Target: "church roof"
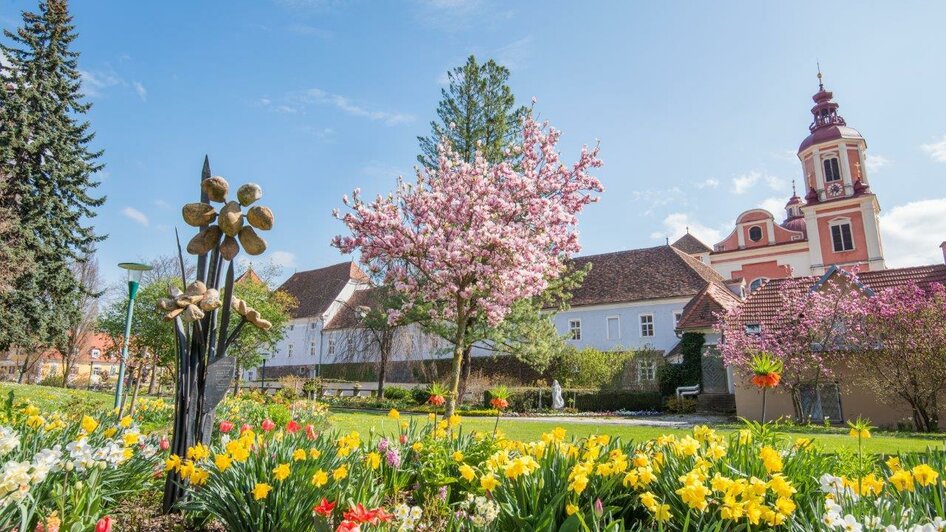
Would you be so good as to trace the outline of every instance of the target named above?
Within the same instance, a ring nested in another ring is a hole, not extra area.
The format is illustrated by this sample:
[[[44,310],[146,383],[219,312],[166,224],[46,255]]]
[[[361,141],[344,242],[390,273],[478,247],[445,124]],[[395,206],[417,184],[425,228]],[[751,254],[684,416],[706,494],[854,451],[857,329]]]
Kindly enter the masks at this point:
[[[352,260],[326,267],[295,273],[278,289],[286,292],[298,299],[299,305],[292,314],[292,318],[318,317],[325,313],[349,281],[368,283],[369,279]]]
[[[691,234],[688,232],[678,239],[671,245],[676,248],[689,254],[707,253],[713,251],[709,247]]]
[[[264,284],[262,279],[259,276],[253,269],[251,265],[244,273],[237,277],[233,284],[244,282],[254,282]]]
[[[694,297],[684,308],[677,326],[678,329],[697,329],[713,327],[718,322],[717,315],[722,312],[738,306],[742,301],[726,287],[719,283],[714,282],[709,284]]]
[[[769,280],[745,299],[744,320],[747,323],[764,323],[773,318],[788,287],[792,287],[796,290],[805,290],[825,281],[825,276],[811,276],[793,279],[787,278]],[[946,284],[946,264],[930,265],[863,272],[857,275],[857,281],[865,288],[874,293],[913,282],[924,288],[931,283]],[[844,275],[843,270],[835,269],[832,275]],[[793,283],[796,279],[800,283]]]
[[[580,268],[591,262],[592,268],[581,286],[572,292],[571,306],[579,306],[619,303],[647,300],[694,296],[710,282],[722,282],[721,277],[712,269],[686,253],[672,246],[666,245],[651,248],[637,249],[574,258],[574,266]]]

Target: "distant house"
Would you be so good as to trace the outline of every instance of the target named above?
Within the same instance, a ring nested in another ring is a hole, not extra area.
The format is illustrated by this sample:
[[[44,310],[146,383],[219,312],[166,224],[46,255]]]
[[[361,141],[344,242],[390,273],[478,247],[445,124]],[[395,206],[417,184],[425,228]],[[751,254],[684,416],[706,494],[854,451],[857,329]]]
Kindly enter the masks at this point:
[[[107,335],[93,332],[88,338],[84,345],[80,347],[69,377],[70,381],[78,379],[87,379],[92,375],[93,384],[117,377],[119,362],[119,351],[113,340]],[[39,382],[51,376],[61,376],[63,369],[63,357],[56,349],[48,349],[41,354],[35,364],[31,364],[30,370],[23,379],[28,382]],[[13,381],[18,380],[20,369],[28,355],[20,348],[12,348],[0,356],[0,380]]]

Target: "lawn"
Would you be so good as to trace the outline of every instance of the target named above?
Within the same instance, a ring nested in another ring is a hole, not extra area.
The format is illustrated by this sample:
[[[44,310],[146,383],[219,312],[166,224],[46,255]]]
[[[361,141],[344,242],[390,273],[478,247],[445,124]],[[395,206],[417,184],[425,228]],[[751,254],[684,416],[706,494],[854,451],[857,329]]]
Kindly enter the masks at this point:
[[[566,428],[569,434],[580,437],[592,434],[606,434],[626,440],[646,440],[665,434],[683,435],[689,433],[689,429],[587,423],[563,423],[555,421],[526,421],[513,418],[500,419],[499,430],[509,438],[526,441],[537,440],[541,434],[559,426]],[[884,432],[875,431],[874,435],[864,442],[864,451],[888,454],[899,452],[924,451],[928,446],[941,451],[944,447],[944,434],[930,435]],[[341,431],[357,431],[363,434],[371,430],[383,433],[390,433],[397,430],[396,422],[379,413],[345,412],[333,412],[330,418],[331,425]],[[855,450],[858,442],[839,429],[829,434],[819,428],[818,432],[804,431],[799,428],[792,428],[788,436],[793,439],[797,437],[810,437],[816,444],[828,452],[843,449]],[[492,432],[496,418],[471,417],[463,419],[463,425],[466,429]],[[722,432],[731,432],[739,429],[734,424],[716,428]],[[426,415],[416,415],[415,422],[426,422]],[[402,413],[402,419],[412,417]]]
[[[526,441],[538,439],[541,434],[559,426],[565,427],[570,435],[581,437],[593,434],[606,434],[626,440],[645,440],[664,434],[682,435],[690,431],[687,429],[580,422],[566,423],[555,421],[526,421],[513,418],[502,418],[498,429],[509,438]],[[0,400],[5,400],[7,394],[12,390],[18,400],[28,399],[44,411],[65,410],[74,412],[87,411],[99,412],[112,408],[113,395],[107,393],[8,383],[0,383]],[[943,450],[945,434],[927,435],[876,431],[872,437],[864,442],[865,451],[883,453],[922,451],[928,447]],[[397,424],[382,413],[340,411],[331,413],[330,420],[332,427],[344,432],[357,431],[365,435],[371,431],[388,434],[397,430]],[[825,450],[856,449],[856,441],[840,430],[830,432],[820,428],[815,432],[796,427],[788,428],[790,438],[809,437]],[[496,418],[470,417],[464,418],[463,425],[464,429],[492,432]],[[739,429],[735,424],[716,427],[723,432],[729,432]],[[426,415],[415,415],[416,421],[426,423]],[[402,418],[412,417],[405,413]]]

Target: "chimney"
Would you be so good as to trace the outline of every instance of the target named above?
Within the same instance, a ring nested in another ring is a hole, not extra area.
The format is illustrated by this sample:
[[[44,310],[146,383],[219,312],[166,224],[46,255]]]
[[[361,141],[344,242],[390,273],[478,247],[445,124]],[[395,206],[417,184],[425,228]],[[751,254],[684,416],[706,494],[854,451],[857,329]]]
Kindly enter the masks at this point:
[[[946,241],[943,241],[940,245],[940,247],[943,253],[944,263],[946,263]]]

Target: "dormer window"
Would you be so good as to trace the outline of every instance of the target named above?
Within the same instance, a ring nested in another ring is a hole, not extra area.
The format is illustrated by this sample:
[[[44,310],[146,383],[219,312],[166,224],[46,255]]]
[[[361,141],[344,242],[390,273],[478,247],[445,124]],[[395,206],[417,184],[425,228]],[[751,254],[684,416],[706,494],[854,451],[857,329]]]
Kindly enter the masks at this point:
[[[841,176],[838,159],[834,157],[823,160],[824,174],[825,183],[829,183],[840,180]]]
[[[761,226],[753,226],[749,228],[748,234],[749,238],[752,242],[758,242],[762,240],[763,234]]]

